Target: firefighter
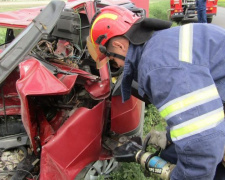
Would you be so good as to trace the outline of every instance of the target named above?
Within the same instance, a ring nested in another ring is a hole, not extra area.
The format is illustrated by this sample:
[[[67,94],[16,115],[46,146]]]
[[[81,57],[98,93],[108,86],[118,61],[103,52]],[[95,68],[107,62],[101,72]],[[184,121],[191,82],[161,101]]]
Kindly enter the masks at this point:
[[[198,22],[201,23],[207,23],[207,19],[206,8],[206,0],[197,0],[196,3],[197,8],[197,12]]]
[[[131,84],[133,80],[138,81],[138,93],[143,97],[146,95],[151,103],[157,107],[162,117],[166,120],[170,134],[169,137],[173,143],[176,152],[177,160],[175,169],[171,173],[170,180],[191,180],[195,179],[202,180],[210,180],[214,178],[217,165],[222,161],[223,157],[225,141],[225,127],[223,105],[225,98],[225,31],[217,26],[204,24],[189,24],[182,26],[170,28],[171,24],[170,22],[148,18],[141,18],[125,8],[114,6],[108,6],[97,12],[91,24],[89,36],[87,38],[87,46],[90,54],[96,62],[98,68],[102,67],[110,60],[119,68],[124,66],[124,71],[121,88],[123,102],[129,99],[131,95]]]

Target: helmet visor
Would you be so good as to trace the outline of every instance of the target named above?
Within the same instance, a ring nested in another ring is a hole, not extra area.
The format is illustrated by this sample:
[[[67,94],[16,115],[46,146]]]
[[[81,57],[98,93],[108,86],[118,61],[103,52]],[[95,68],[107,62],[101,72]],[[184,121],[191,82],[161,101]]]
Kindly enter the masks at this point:
[[[99,69],[105,65],[109,60],[109,57],[108,57],[104,54],[100,52],[99,47],[99,45],[95,44],[92,43],[90,38],[89,35],[86,39],[87,43],[87,47],[89,52],[91,56],[94,60],[96,62],[96,66],[98,70]]]

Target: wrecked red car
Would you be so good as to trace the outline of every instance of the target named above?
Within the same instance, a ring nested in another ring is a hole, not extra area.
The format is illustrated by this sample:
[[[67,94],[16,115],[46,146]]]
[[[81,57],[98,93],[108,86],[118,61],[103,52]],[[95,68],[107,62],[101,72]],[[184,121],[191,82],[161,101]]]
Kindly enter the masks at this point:
[[[53,1],[45,7],[31,8],[12,12],[0,13],[0,27],[7,28],[4,44],[0,45],[0,158],[0,179],[57,179],[61,180],[70,179],[97,179],[98,175],[108,176],[117,167],[118,163],[113,157],[111,150],[112,141],[123,141],[121,134],[131,138],[142,136],[145,103],[137,98],[137,84],[133,83],[133,97],[125,103],[122,103],[120,89],[122,69],[116,69],[108,63],[99,71],[86,48],[86,38],[89,32],[89,28],[92,18],[97,10],[114,2],[106,1],[78,0],[73,2]],[[116,1],[118,5],[124,6],[141,16],[145,16],[145,10],[136,7],[132,2],[126,0]]]

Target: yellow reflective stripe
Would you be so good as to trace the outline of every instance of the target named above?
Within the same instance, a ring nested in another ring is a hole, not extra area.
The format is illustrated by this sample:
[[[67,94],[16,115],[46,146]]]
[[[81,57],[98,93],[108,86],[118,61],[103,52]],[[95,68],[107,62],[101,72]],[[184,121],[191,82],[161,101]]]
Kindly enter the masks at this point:
[[[219,95],[216,87],[214,86],[216,85],[212,85],[207,87],[193,92],[180,97],[169,102],[159,109],[160,114],[162,117],[167,119],[166,117],[175,112],[180,113],[187,110],[192,108],[196,106],[210,101],[214,99],[219,98]]]
[[[170,134],[173,141],[179,140],[190,136],[201,132],[208,129],[212,128],[219,124],[220,122],[224,120],[224,115],[223,108],[219,108],[221,109],[216,110],[193,119],[178,125],[171,128]]]
[[[192,63],[192,55],[193,33],[193,25],[191,24],[186,24],[188,25],[184,25],[180,28],[179,41],[179,60],[182,61],[190,63]]]
[[[91,33],[91,40],[93,44],[95,44],[92,36],[92,31],[95,24],[100,20],[104,18],[113,19],[111,20],[116,20],[118,16],[114,14],[107,13],[105,14],[99,15],[95,20],[93,23],[93,26],[92,24],[90,35]]]

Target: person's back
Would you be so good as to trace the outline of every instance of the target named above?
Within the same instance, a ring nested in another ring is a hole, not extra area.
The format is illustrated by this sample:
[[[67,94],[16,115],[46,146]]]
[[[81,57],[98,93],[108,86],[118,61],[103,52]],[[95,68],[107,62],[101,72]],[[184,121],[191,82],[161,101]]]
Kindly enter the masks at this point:
[[[194,69],[195,65],[200,68],[203,67],[209,69],[213,79],[215,82],[223,102],[225,102],[225,30],[217,26],[209,24],[200,24],[197,23],[193,24],[189,24],[168,29],[156,32],[151,39],[145,46],[146,51],[142,55],[141,68],[145,68],[147,66],[144,64],[148,64],[150,69],[167,67],[168,66],[180,66],[181,61],[185,68],[198,71],[197,69]],[[191,75],[191,71],[189,74],[190,79],[192,79]],[[143,70],[138,72],[145,74]]]
[[[159,109],[161,116],[165,118],[170,129],[170,136],[175,146],[178,157],[177,167],[172,174],[171,179],[196,179],[200,180],[213,179],[217,165],[222,159],[224,150],[225,138],[225,127],[223,105],[221,97],[225,102],[225,31],[217,26],[204,24],[190,24],[156,32],[146,44],[139,50],[135,46],[128,51],[127,58],[135,57],[133,52],[141,51],[136,57],[140,57],[137,73],[139,88],[140,95],[146,94],[154,105]]]

